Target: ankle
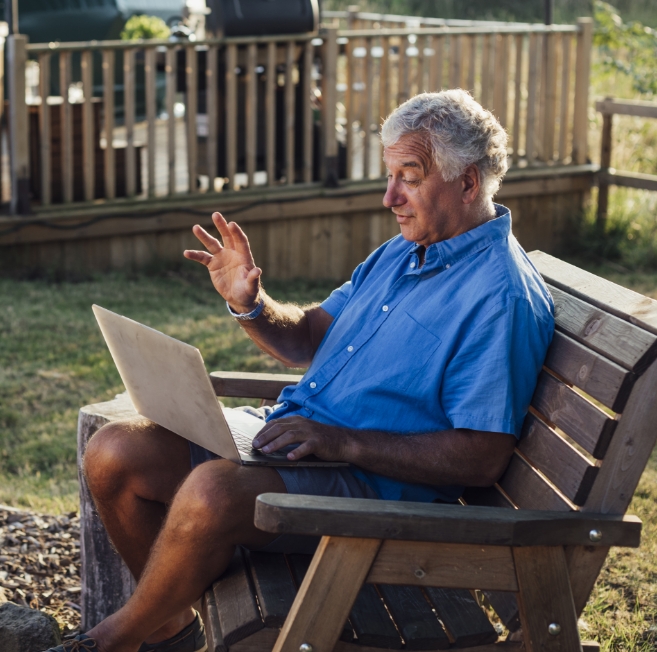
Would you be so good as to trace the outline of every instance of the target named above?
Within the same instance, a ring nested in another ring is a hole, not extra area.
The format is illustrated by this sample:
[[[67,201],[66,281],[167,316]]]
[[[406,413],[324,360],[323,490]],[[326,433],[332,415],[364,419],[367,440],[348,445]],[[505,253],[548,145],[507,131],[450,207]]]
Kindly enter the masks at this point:
[[[172,618],[156,631],[147,638],[144,642],[148,644],[153,644],[158,643],[174,636],[191,624],[196,617],[196,613],[191,607]]]

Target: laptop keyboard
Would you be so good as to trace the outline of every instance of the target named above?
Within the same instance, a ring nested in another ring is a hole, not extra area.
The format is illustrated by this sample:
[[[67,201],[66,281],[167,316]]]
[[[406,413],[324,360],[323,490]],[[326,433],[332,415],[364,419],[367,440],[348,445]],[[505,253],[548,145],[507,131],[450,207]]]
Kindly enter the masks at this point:
[[[240,430],[233,426],[231,429],[231,433],[235,443],[239,451],[247,455],[253,456],[256,455],[265,455],[268,457],[286,457],[288,451],[277,451],[272,453],[266,454],[252,446],[252,442],[253,436]]]

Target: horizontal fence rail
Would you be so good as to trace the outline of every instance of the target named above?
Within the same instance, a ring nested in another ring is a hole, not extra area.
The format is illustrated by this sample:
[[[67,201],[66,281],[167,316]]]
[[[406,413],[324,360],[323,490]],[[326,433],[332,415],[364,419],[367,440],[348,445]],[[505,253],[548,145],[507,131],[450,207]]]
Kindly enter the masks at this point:
[[[586,163],[588,87],[592,28],[590,19],[581,19],[576,26],[551,26],[382,16],[362,13],[345,16],[351,29],[324,28],[317,34],[229,38],[193,42],[133,41],[28,44],[24,36],[9,36],[10,67],[19,66],[26,81],[25,98],[10,95],[9,126],[14,184],[30,201],[12,201],[13,212],[52,210],[59,206],[136,200],[144,202],[203,193],[232,192],[260,186],[279,187],[312,183],[334,186],[342,182],[381,179],[385,174],[378,134],[381,121],[400,103],[419,92],[462,87],[496,115],[509,134],[509,160],[514,167],[580,164]],[[11,127],[12,120],[27,123],[28,143],[18,142]],[[337,25],[343,17],[325,13]]]
[[[621,100],[608,97],[601,101],[597,101],[595,106],[597,111],[603,114],[603,121],[601,143],[600,168],[598,175],[599,193],[598,197],[597,220],[599,226],[603,227],[606,221],[608,209],[609,186],[612,185],[653,191],[657,191],[657,175],[646,174],[633,172],[620,172],[611,167],[613,139],[612,133],[613,121],[613,115],[620,115],[657,119],[657,103],[643,101]]]

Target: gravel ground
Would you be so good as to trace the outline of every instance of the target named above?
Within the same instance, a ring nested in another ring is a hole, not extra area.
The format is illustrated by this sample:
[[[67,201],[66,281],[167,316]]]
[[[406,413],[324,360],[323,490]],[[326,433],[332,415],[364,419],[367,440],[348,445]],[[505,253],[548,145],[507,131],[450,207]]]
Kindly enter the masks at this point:
[[[19,605],[41,610],[55,617],[59,623],[63,636],[75,635],[80,629],[80,563],[79,518],[76,513],[60,516],[50,516],[0,505],[0,603],[8,600]]]

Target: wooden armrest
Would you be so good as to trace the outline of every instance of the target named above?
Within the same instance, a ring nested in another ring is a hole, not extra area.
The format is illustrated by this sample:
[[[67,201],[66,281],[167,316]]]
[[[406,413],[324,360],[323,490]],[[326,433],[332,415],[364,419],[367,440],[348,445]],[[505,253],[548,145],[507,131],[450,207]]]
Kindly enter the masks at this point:
[[[248,398],[276,399],[284,387],[296,384],[301,380],[302,375],[237,372],[217,371],[210,373],[210,378],[217,396]]]
[[[642,522],[636,516],[603,515],[574,512],[558,512],[455,505],[266,493],[257,498],[254,523],[258,528],[270,532],[423,541],[487,545],[532,546],[570,545],[639,547]],[[601,538],[591,537],[593,529],[601,533]]]

